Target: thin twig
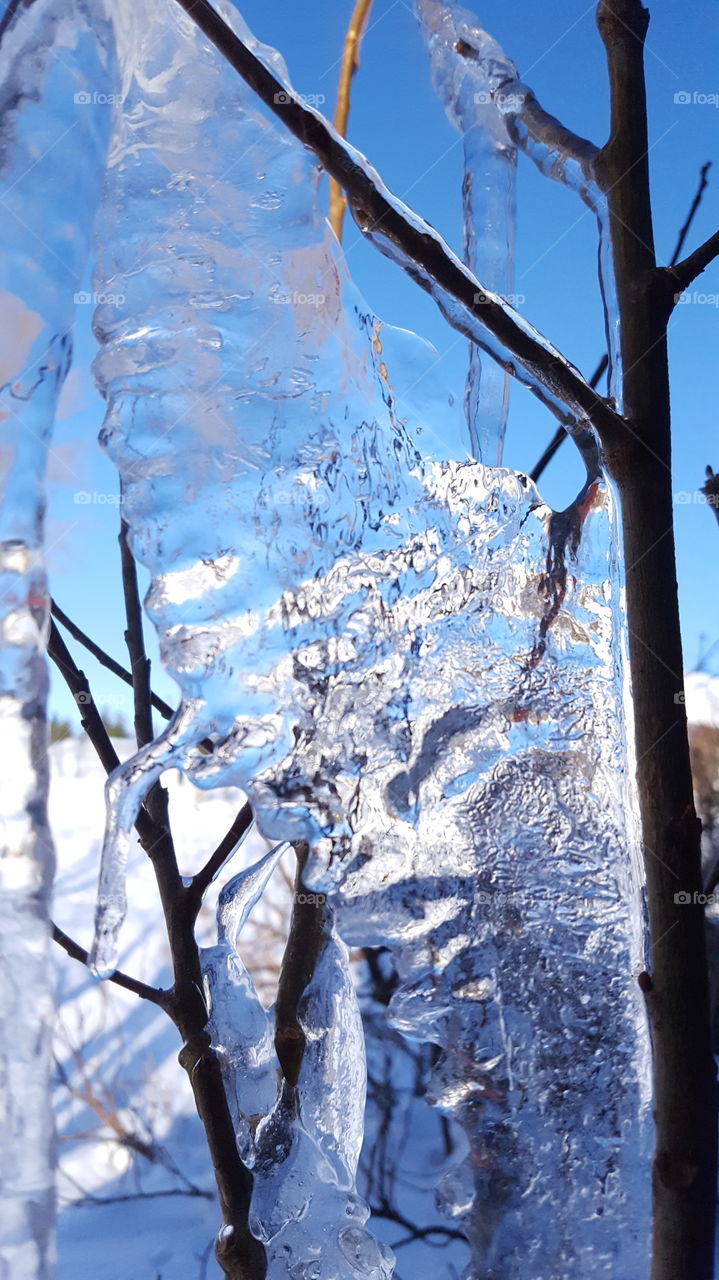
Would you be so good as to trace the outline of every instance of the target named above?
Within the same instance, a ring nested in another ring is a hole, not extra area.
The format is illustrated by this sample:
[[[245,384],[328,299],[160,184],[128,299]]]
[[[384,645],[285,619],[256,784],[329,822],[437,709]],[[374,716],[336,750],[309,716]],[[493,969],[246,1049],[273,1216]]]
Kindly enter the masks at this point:
[[[253,818],[251,806],[247,801],[236,816],[231,826],[206,863],[193,878],[190,888],[190,893],[197,913],[200,909],[205,893],[252,824]]]
[[[304,1053],[306,1040],[299,1016],[299,1003],[312,977],[327,929],[327,909],[321,896],[303,891],[302,875],[308,852],[307,844],[299,843],[295,847],[297,858],[296,889],[292,911],[289,932],[281,967],[275,1009],[275,1045],[282,1072],[289,1086],[296,1086]]]
[[[150,679],[150,663],[145,650],[141,607],[135,560],[129,546],[128,537],[129,530],[126,522],[122,519],[119,540],[121,556],[122,578],[127,624],[125,638],[130,658],[134,699],[134,722],[137,747],[142,748],[154,740]]]
[[[85,633],[79,627],[59,606],[55,600],[51,598],[50,605],[50,612],[75,639],[95,657],[99,663],[132,688],[132,674],[108,654]],[[173,708],[157,695],[152,692],[151,697],[153,707],[166,719],[171,719],[174,714]]]
[[[698,187],[684,223],[679,232],[674,251],[668,266],[673,266],[678,262],[687,236],[703,198],[704,192],[708,185],[708,172],[712,165],[712,161],[707,161],[701,167]]]
[[[117,969],[109,980],[126,990],[140,997],[157,1005],[166,1011],[171,993],[148,985]],[[88,952],[53,922],[52,929],[54,941],[60,945],[70,957],[87,967],[88,957]]]
[[[552,439],[530,474],[530,479],[536,483],[560,447],[567,438],[567,431],[562,427],[558,427]],[[608,356],[606,352],[599,362],[593,374],[589,385],[595,389],[608,367]]]
[[[72,693],[81,715],[81,724],[93,746],[107,774],[112,773],[121,763],[92,696],[89,683],[84,673],[76,665],[53,620],[51,620],[47,651],[48,655],[55,664]],[[163,836],[145,809],[141,806],[134,825],[143,848],[151,858]]]
[[[208,1016],[199,951],[194,930],[197,913],[192,885],[186,886],[180,875],[169,819],[167,790],[157,782],[145,797],[145,807],[158,836],[152,859],[169,941],[174,981],[170,1013],[184,1041],[178,1060],[186,1071],[205,1132],[216,1179],[223,1221],[226,1228],[218,1234],[215,1247],[216,1259],[229,1280],[265,1280],[266,1256],[263,1244],[250,1233],[249,1213],[253,1176],[239,1155],[219,1060],[207,1029]],[[120,538],[123,561],[123,588],[128,626],[126,634],[132,669],[138,739],[152,740],[149,665],[145,656],[141,611],[136,572],[123,525]]]
[[[98,1197],[88,1194],[77,1200],[67,1202],[69,1208],[85,1207],[90,1205],[97,1206],[134,1201],[181,1196],[210,1200],[214,1198],[212,1192],[196,1187],[189,1188],[178,1188],[146,1192],[132,1193],[107,1197]]]
[[[717,231],[691,254],[687,257],[673,266],[659,270],[658,274],[666,283],[667,288],[672,296],[672,305],[676,305],[681,295],[698,275],[702,273],[719,254],[719,231]]]
[[[356,0],[344,42],[336,106],[333,121],[337,133],[342,137],[346,136],[349,116],[351,83],[354,75],[359,66],[359,51],[365,28],[373,0]],[[330,178],[329,187],[329,221],[336,236],[341,241],[344,215],[346,207],[346,200],[342,189],[334,178]]]

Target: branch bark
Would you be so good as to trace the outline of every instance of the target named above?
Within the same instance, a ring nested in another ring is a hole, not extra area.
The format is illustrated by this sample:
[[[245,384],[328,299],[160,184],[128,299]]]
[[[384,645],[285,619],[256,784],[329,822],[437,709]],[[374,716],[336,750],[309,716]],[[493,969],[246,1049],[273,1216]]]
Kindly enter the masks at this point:
[[[327,912],[323,902],[318,901],[318,896],[305,890],[302,877],[308,851],[307,844],[297,844],[295,848],[297,856],[297,868],[294,900],[288,938],[282,963],[275,1006],[275,1046],[284,1078],[290,1087],[296,1088],[306,1042],[298,1014],[299,1003],[311,979],[327,928]]]
[[[678,607],[673,526],[669,384],[666,333],[667,311],[658,298],[648,166],[647,121],[643,53],[648,14],[637,0],[599,0],[597,19],[608,60],[611,100],[611,136],[596,161],[597,176],[608,197],[620,323],[626,427],[619,440],[605,442],[605,461],[620,491],[636,751],[636,782],[641,814],[651,937],[651,998],[647,1001],[653,1032],[655,1087],[656,1143],[653,1184],[654,1230],[652,1280],[712,1280],[716,1187],[716,1083],[711,1047],[703,910],[693,895],[701,893],[700,825],[695,815],[683,694],[683,664]]]
[[[229,1280],[264,1280],[266,1273],[265,1247],[249,1231],[249,1211],[253,1177],[239,1156],[219,1061],[207,1029],[208,1013],[204,996],[204,981],[194,929],[197,913],[193,884],[186,885],[180,875],[169,822],[167,790],[158,782],[148,792],[144,804],[157,835],[150,855],[159,890],[171,953],[174,982],[168,1010],[184,1042],[178,1058],[189,1079],[198,1113],[203,1124],[216,1179],[224,1227],[215,1241],[216,1259]],[[122,521],[120,536],[123,590],[127,622],[126,639],[131,662],[135,707],[135,723],[138,748],[153,740],[149,662],[145,653],[142,615],[135,562],[127,540],[127,525]]]
[[[675,265],[665,268],[659,269],[659,278],[671,299],[671,307],[675,306],[681,294],[693,281],[719,254],[719,230],[706,241],[691,254]]]

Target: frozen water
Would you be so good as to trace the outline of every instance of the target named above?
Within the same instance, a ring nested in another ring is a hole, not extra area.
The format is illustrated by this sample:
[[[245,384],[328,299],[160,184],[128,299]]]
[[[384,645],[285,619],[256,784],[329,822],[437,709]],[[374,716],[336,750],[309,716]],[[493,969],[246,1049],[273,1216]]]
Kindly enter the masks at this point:
[[[477,24],[476,16],[452,0],[415,0],[415,9],[430,53],[433,82],[450,119],[464,135],[465,157],[464,197],[466,258],[473,272],[495,291],[505,296],[511,288],[513,259],[515,148],[520,148],[544,175],[573,189],[596,217],[599,241],[598,274],[604,309],[611,395],[621,403],[621,379],[618,313],[615,296],[607,200],[593,170],[598,148],[586,140],[571,133],[539,106],[532,89],[520,80],[516,68],[495,40]],[[476,433],[480,449],[487,450],[498,430],[500,449],[504,426],[497,374],[490,374],[491,388],[483,411],[484,426]],[[479,379],[477,353],[473,345],[468,388],[469,406],[476,402]],[[492,460],[480,451],[483,461]]]
[[[482,31],[482,59],[465,56],[479,44],[477,25],[470,23],[471,16],[461,11],[462,23],[458,23],[456,11],[430,0],[417,0],[416,9],[423,36],[430,52],[432,80],[450,121],[464,136],[464,177],[462,187],[464,222],[464,258],[471,271],[491,290],[507,299],[513,291],[516,184],[516,148],[508,132],[507,118],[493,97],[495,90],[517,78],[516,69],[497,44]],[[465,400],[466,413],[475,456],[487,464],[500,464],[508,411],[509,375],[492,358],[482,359],[474,341],[469,347],[469,369]],[[476,37],[470,46],[466,36]]]
[[[0,83],[0,199],[3,211],[3,242],[0,254],[0,299],[4,319],[0,385],[0,728],[2,744],[3,802],[0,829],[0,1120],[3,1138],[0,1159],[0,1275],[17,1280],[44,1280],[52,1274],[54,1255],[54,1137],[49,1094],[53,1005],[49,965],[49,908],[55,857],[47,824],[46,698],[47,678],[43,654],[47,625],[47,596],[42,549],[45,465],[56,401],[70,362],[73,297],[88,249],[91,218],[103,172],[107,133],[95,111],[78,112],[72,97],[81,76],[96,84],[100,58],[96,34],[89,32],[82,4],[67,18],[62,4],[38,0],[30,24],[22,16],[3,32]],[[73,186],[66,182],[67,157],[58,143],[73,130]],[[52,192],[52,217],[48,216],[46,192]]]
[[[537,1280],[647,1275],[650,1120],[647,1031],[632,972],[643,964],[641,885],[625,756],[623,633],[614,500],[600,473],[582,411],[526,361],[521,375],[586,446],[589,479],[567,513],[551,513],[524,475],[461,460],[467,455],[461,408],[438,382],[413,385],[431,350],[417,338],[385,327],[353,290],[340,250],[317,209],[317,170],[309,154],[269,118],[178,7],[158,0],[140,14],[123,7],[117,26],[117,94],[98,240],[97,379],[109,405],[101,439],[119,469],[134,551],[152,575],[147,608],[159,632],[164,664],[182,689],[182,706],[164,734],[112,777],[93,961],[98,973],[113,970],[124,899],[122,872],[133,819],[147,789],[166,767],[179,767],[200,786],[243,786],[267,838],[310,843],[305,883],[329,897],[321,956],[301,1013],[307,1042],[299,1081],[271,1097],[271,1027],[234,952],[234,934],[269,865],[227,890],[217,947],[204,956],[213,1035],[226,1052],[224,1073],[252,1060],[247,1097],[238,1082],[233,1103],[240,1147],[254,1167],[253,1227],[267,1243],[271,1278],[388,1277],[392,1262],[365,1231],[366,1211],[353,1192],[364,1082],[358,1023],[344,943],[391,946],[401,976],[391,1015],[404,1034],[440,1046],[430,1099],[462,1123],[471,1153],[443,1182],[442,1202],[465,1227],[473,1249],[472,1277],[508,1280],[521,1268]],[[431,286],[449,319],[507,366],[517,363],[459,299]],[[507,303],[488,291],[506,319],[562,359]],[[375,227],[370,234],[385,253],[402,255]],[[283,79],[277,54],[258,50]],[[245,1024],[233,1038],[234,1008]]]

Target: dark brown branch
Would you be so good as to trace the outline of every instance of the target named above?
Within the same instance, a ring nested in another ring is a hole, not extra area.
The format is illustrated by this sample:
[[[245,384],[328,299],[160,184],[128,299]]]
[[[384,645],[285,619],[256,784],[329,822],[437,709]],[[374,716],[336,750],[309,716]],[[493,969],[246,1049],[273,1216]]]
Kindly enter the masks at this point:
[[[193,878],[190,888],[190,895],[195,914],[199,913],[205,893],[252,824],[253,818],[251,806],[247,801],[236,816],[231,826],[204,866]]]
[[[119,537],[123,588],[127,624],[125,638],[130,658],[134,701],[134,724],[138,749],[147,745],[154,740],[150,680],[150,663],[145,650],[141,608],[135,560],[128,543],[128,524],[122,519]]]
[[[178,1059],[188,1075],[200,1119],[204,1127],[216,1179],[223,1222],[234,1230],[217,1238],[216,1257],[228,1280],[265,1280],[266,1260],[263,1247],[251,1234],[247,1223],[253,1178],[239,1157],[219,1063],[206,1030],[207,1014],[203,993],[203,981],[194,929],[195,913],[190,890],[185,888],[179,875],[169,826],[163,819],[165,790],[161,787],[151,814],[142,806],[134,823],[142,846],[153,863],[165,918],[173,967],[174,983],[163,1006],[179,1030],[184,1043]],[[76,666],[52,620],[47,652],[58,667],[81,708],[82,724],[108,773],[112,772],[120,762],[93,700],[86,677]]]
[[[328,928],[328,915],[323,895],[313,893],[305,889],[302,876],[308,850],[306,844],[295,845],[297,856],[297,868],[294,898],[289,933],[281,968],[275,1010],[275,1045],[282,1072],[288,1084],[294,1088],[298,1079],[306,1042],[298,1015],[299,1003],[312,977]]]
[[[328,122],[293,95],[232,31],[206,0],[177,0],[229,63],[300,142],[313,151],[324,168],[343,188],[357,226],[387,256],[400,264],[421,288],[433,295],[450,325],[485,349],[507,371],[531,389],[560,422],[570,428],[590,420],[606,441],[616,437],[622,424],[608,402],[595,394],[578,372],[507,305],[496,299],[455,257],[435,230],[379,185],[356,159],[351,149],[334,132]],[[507,351],[507,358],[501,357],[491,343],[478,340],[479,331],[488,333]]]
[[[647,117],[643,51],[648,15],[638,0],[600,0],[597,17],[608,60],[611,102],[611,134],[597,161],[597,176],[607,195],[620,325],[624,407],[628,425],[621,440],[605,449],[605,460],[620,494],[638,794],[647,885],[651,950],[651,998],[648,1002],[654,1057],[656,1140],[653,1185],[654,1231],[652,1280],[712,1280],[716,1191],[716,1073],[712,1055],[703,912],[698,896],[702,892],[700,826],[695,814],[683,690],[683,663],[676,582],[671,474],[671,431],[666,327],[668,312],[658,298],[648,166]]]
[[[131,673],[104,651],[66,615],[53,598],[50,603],[50,610],[52,615],[69,633],[76,640],[94,656],[99,663],[132,688],[132,677]],[[153,707],[166,719],[171,719],[174,713],[173,708],[153,692],[151,696]]]
[[[78,707],[82,726],[90,739],[105,770],[109,774],[120,765],[120,761],[92,696],[89,683],[83,671],[78,668],[71,656],[67,647],[54,622],[51,620],[47,649],[48,655],[57,667],[71,692]]]
[[[708,265],[719,255],[719,230],[706,241],[690,255],[675,265],[658,270],[658,275],[671,299],[672,306],[676,305],[682,292],[686,290],[695,278],[705,270]]]
[[[148,985],[118,970],[111,976],[109,980],[126,990],[157,1005],[167,1012],[171,997],[171,993]],[[71,958],[86,966],[88,961],[88,952],[54,923],[52,927],[54,941],[60,945]]]

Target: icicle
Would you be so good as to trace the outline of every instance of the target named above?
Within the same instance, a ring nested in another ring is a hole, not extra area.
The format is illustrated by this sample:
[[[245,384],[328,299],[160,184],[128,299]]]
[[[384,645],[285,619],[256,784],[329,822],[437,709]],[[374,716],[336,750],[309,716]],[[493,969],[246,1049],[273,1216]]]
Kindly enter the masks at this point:
[[[480,225],[484,238],[481,257],[467,255],[468,266],[491,288],[504,296],[511,289],[514,218],[513,171],[509,164],[508,142],[520,147],[545,176],[563,183],[576,192],[597,218],[599,241],[599,280],[604,309],[609,368],[610,395],[621,405],[621,378],[618,318],[612,264],[607,201],[593,170],[598,148],[571,134],[541,109],[531,89],[520,80],[515,66],[492,37],[477,25],[476,16],[452,0],[414,0],[423,36],[430,50],[433,81],[450,119],[465,136],[465,239],[468,227]],[[474,388],[474,370],[470,368],[470,388]],[[502,281],[501,263],[508,285]],[[499,235],[501,254],[495,248]]]
[[[276,1098],[278,1065],[274,1048],[273,1021],[259,1001],[251,978],[239,956],[238,943],[242,928],[261,895],[279,860],[289,846],[282,844],[272,850],[256,864],[233,877],[221,890],[217,911],[218,943],[202,950],[201,957],[209,1015],[207,1027],[214,1048],[219,1055],[228,1103],[234,1123],[240,1157],[249,1168],[255,1164],[254,1131],[258,1121],[272,1110]]]
[[[107,134],[101,110],[74,98],[79,91],[107,83],[108,67],[102,69],[104,29],[101,9],[89,25],[83,5],[69,16],[56,0],[36,0],[30,21],[22,5],[13,18],[4,12],[0,82],[0,192],[3,209],[3,236],[0,254],[0,298],[3,315],[0,396],[0,728],[2,739],[3,804],[0,822],[0,1058],[2,1150],[0,1157],[0,1274],[16,1280],[48,1280],[54,1271],[54,1138],[50,1096],[53,995],[48,952],[51,945],[49,915],[55,857],[47,824],[47,672],[43,654],[48,628],[47,591],[42,550],[46,457],[58,396],[70,364],[73,295],[80,282],[89,243],[90,225],[103,174]],[[62,59],[54,55],[55,42],[62,41]],[[67,181],[71,153],[73,182]]]
[[[298,1016],[306,1041],[296,1090],[284,1083],[274,1110],[257,1126],[255,1177],[250,1219],[251,1230],[266,1243],[270,1276],[295,1280],[389,1280],[393,1271],[393,1255],[365,1229],[370,1210],[356,1194],[355,1179],[362,1140],[366,1074],[362,1025],[346,948],[335,930],[329,905],[319,907],[327,914],[324,938],[310,983],[301,1000]]]
[[[516,149],[508,133],[506,122],[492,95],[497,87],[516,77],[516,70],[497,44],[483,32],[482,59],[470,59],[461,54],[467,43],[464,27],[472,16],[429,0],[415,0],[422,33],[430,51],[433,84],[451,122],[464,137],[464,179],[462,189],[464,217],[464,258],[471,271],[492,291],[506,298],[513,292],[514,261]],[[509,377],[493,359],[481,360],[477,346],[472,341],[469,348],[470,361],[465,402],[468,424],[476,456],[487,464],[500,464],[508,409]],[[471,35],[478,35],[476,26],[471,27]]]

